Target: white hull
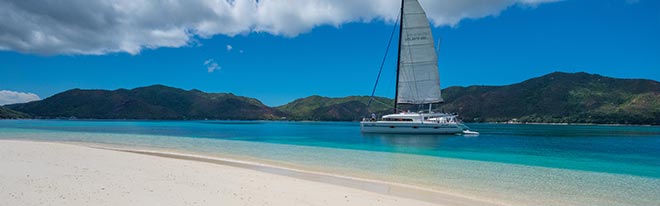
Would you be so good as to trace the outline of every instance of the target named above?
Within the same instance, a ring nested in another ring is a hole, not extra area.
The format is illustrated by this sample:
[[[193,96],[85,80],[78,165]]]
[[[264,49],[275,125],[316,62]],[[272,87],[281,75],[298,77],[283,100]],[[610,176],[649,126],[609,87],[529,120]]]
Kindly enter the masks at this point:
[[[402,134],[463,134],[463,128],[457,123],[445,123],[441,124],[435,123],[411,123],[391,122],[379,121],[377,122],[361,122],[361,131],[364,133],[379,133]]]
[[[401,113],[386,115],[378,122],[375,118],[369,119],[365,119],[360,123],[362,133],[406,134],[464,134],[469,133],[478,135],[478,133],[469,131],[468,128],[457,120],[455,115],[440,113]]]

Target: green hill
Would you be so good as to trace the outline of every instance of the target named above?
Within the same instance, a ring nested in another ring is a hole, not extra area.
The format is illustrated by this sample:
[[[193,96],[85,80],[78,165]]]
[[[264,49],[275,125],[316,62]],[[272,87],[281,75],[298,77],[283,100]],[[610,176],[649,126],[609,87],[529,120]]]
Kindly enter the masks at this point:
[[[75,89],[60,93],[43,100],[22,104],[8,105],[7,107],[17,111],[23,112],[38,118],[71,118],[96,119],[235,119],[239,120],[260,119],[275,119],[282,115],[279,111],[266,106],[256,99],[237,96],[224,93],[205,93],[198,90],[187,91],[180,89],[157,85],[128,90],[122,89],[112,91],[104,90],[87,90]]]
[[[352,96],[341,98],[334,98],[315,96],[317,95],[295,100],[293,102],[277,107],[279,110],[284,112],[289,115],[288,119],[299,120],[332,121],[353,121],[358,120],[367,115],[372,113],[376,113],[380,114],[384,113],[392,108],[393,100],[381,97],[375,97],[369,108],[367,106],[371,97],[367,96]]]
[[[0,107],[0,118],[24,118],[29,116],[37,118],[130,119],[233,119],[237,120],[278,119],[285,117],[290,120],[341,121],[354,121],[373,113],[380,115],[391,112],[393,100],[377,96],[371,107],[367,107],[370,97],[364,96],[354,96],[339,98],[312,96],[295,100],[288,104],[273,108],[263,105],[259,100],[222,93],[205,93],[195,89],[189,91],[158,85],[129,90],[121,89],[112,91],[104,90],[87,90],[73,89],[39,101]],[[443,90],[443,97],[447,102],[438,107],[434,105],[437,111],[454,112],[459,113],[465,122],[501,122],[516,119],[522,122],[555,123],[647,124],[660,125],[660,83],[652,80],[634,79],[616,79],[593,74],[557,72],[515,84],[503,86],[486,86],[452,87]],[[418,110],[426,108],[408,107],[402,109]]]
[[[29,118],[29,115],[6,108],[2,106],[0,106],[0,119],[20,119]]]
[[[439,107],[435,105],[436,111],[457,112],[465,122],[502,122],[516,119],[521,122],[548,123],[588,123],[611,124],[651,124],[660,125],[660,83],[652,80],[634,79],[619,79],[584,73],[568,73],[556,72],[540,77],[531,79],[520,83],[504,86],[486,86],[452,87],[443,90],[443,98],[447,101]],[[389,113],[393,100],[385,98],[377,98],[386,104],[376,104],[368,111],[364,102],[368,101],[369,97],[329,98],[317,96],[307,97],[277,108],[291,115],[296,119],[311,120],[340,120],[345,121],[356,120],[376,110],[378,114]],[[412,107],[404,105],[399,108],[415,111],[425,108]]]
[[[556,72],[541,77],[535,78],[516,84],[504,86],[487,86],[453,87],[448,88],[443,91],[443,96],[447,102],[442,106],[445,110],[459,113],[464,120],[478,122],[493,122],[510,120],[515,118],[522,122],[594,123],[611,124],[660,124],[660,83],[652,80],[632,79],[616,79],[593,74],[581,73],[566,73]]]

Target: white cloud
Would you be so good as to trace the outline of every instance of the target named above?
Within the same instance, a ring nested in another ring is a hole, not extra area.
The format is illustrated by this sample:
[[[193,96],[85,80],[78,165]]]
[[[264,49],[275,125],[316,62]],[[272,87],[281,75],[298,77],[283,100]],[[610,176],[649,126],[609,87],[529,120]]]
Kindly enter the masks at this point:
[[[227,45],[226,47],[227,51],[231,51],[233,48],[233,46],[231,45]]]
[[[73,54],[83,54],[100,55],[108,53],[121,52],[136,54],[145,49],[164,47],[179,47],[195,45],[195,38],[209,38],[215,35],[226,35],[231,36],[253,32],[260,32],[291,37],[307,32],[317,26],[324,25],[338,26],[350,22],[368,22],[378,19],[392,22],[398,14],[400,0],[208,0],[170,0],[166,1],[136,0],[23,0],[11,1],[4,0],[0,2],[0,50],[5,50],[44,55]],[[466,18],[479,18],[492,15],[498,15],[502,10],[515,5],[533,6],[559,0],[420,0],[435,26],[454,25]]]
[[[0,106],[5,105],[19,103],[23,103],[33,101],[40,100],[40,97],[38,95],[31,93],[26,93],[13,91],[5,90],[0,90]]]
[[[217,70],[220,70],[221,68],[217,62],[213,59],[209,59],[204,62],[204,66],[208,67],[207,68],[208,73],[212,73]]]

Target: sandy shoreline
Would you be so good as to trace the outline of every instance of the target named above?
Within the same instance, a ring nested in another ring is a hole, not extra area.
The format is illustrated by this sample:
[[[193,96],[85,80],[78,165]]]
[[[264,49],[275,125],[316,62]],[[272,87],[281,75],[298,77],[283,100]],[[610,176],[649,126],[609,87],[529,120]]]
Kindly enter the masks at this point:
[[[214,205],[363,205],[371,204],[386,205],[484,205],[489,203],[423,189],[401,185],[275,167],[259,164],[200,156],[154,151],[143,151],[106,148],[98,148],[60,143],[0,140],[0,164],[3,168],[0,172],[0,198],[5,202],[1,205]]]

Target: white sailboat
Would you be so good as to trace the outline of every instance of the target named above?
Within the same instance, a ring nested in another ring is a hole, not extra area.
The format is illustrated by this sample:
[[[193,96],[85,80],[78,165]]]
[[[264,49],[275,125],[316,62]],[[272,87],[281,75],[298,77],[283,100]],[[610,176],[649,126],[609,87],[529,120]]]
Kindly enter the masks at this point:
[[[400,28],[397,73],[397,82],[394,109],[394,114],[386,115],[379,119],[374,116],[361,120],[361,131],[365,133],[391,133],[414,134],[477,134],[460,122],[456,115],[444,113],[434,113],[431,105],[444,102],[441,95],[438,66],[438,58],[434,46],[434,42],[429,22],[425,12],[417,0],[403,0],[401,5]],[[428,112],[402,112],[397,110],[397,104],[420,105],[428,105]]]

